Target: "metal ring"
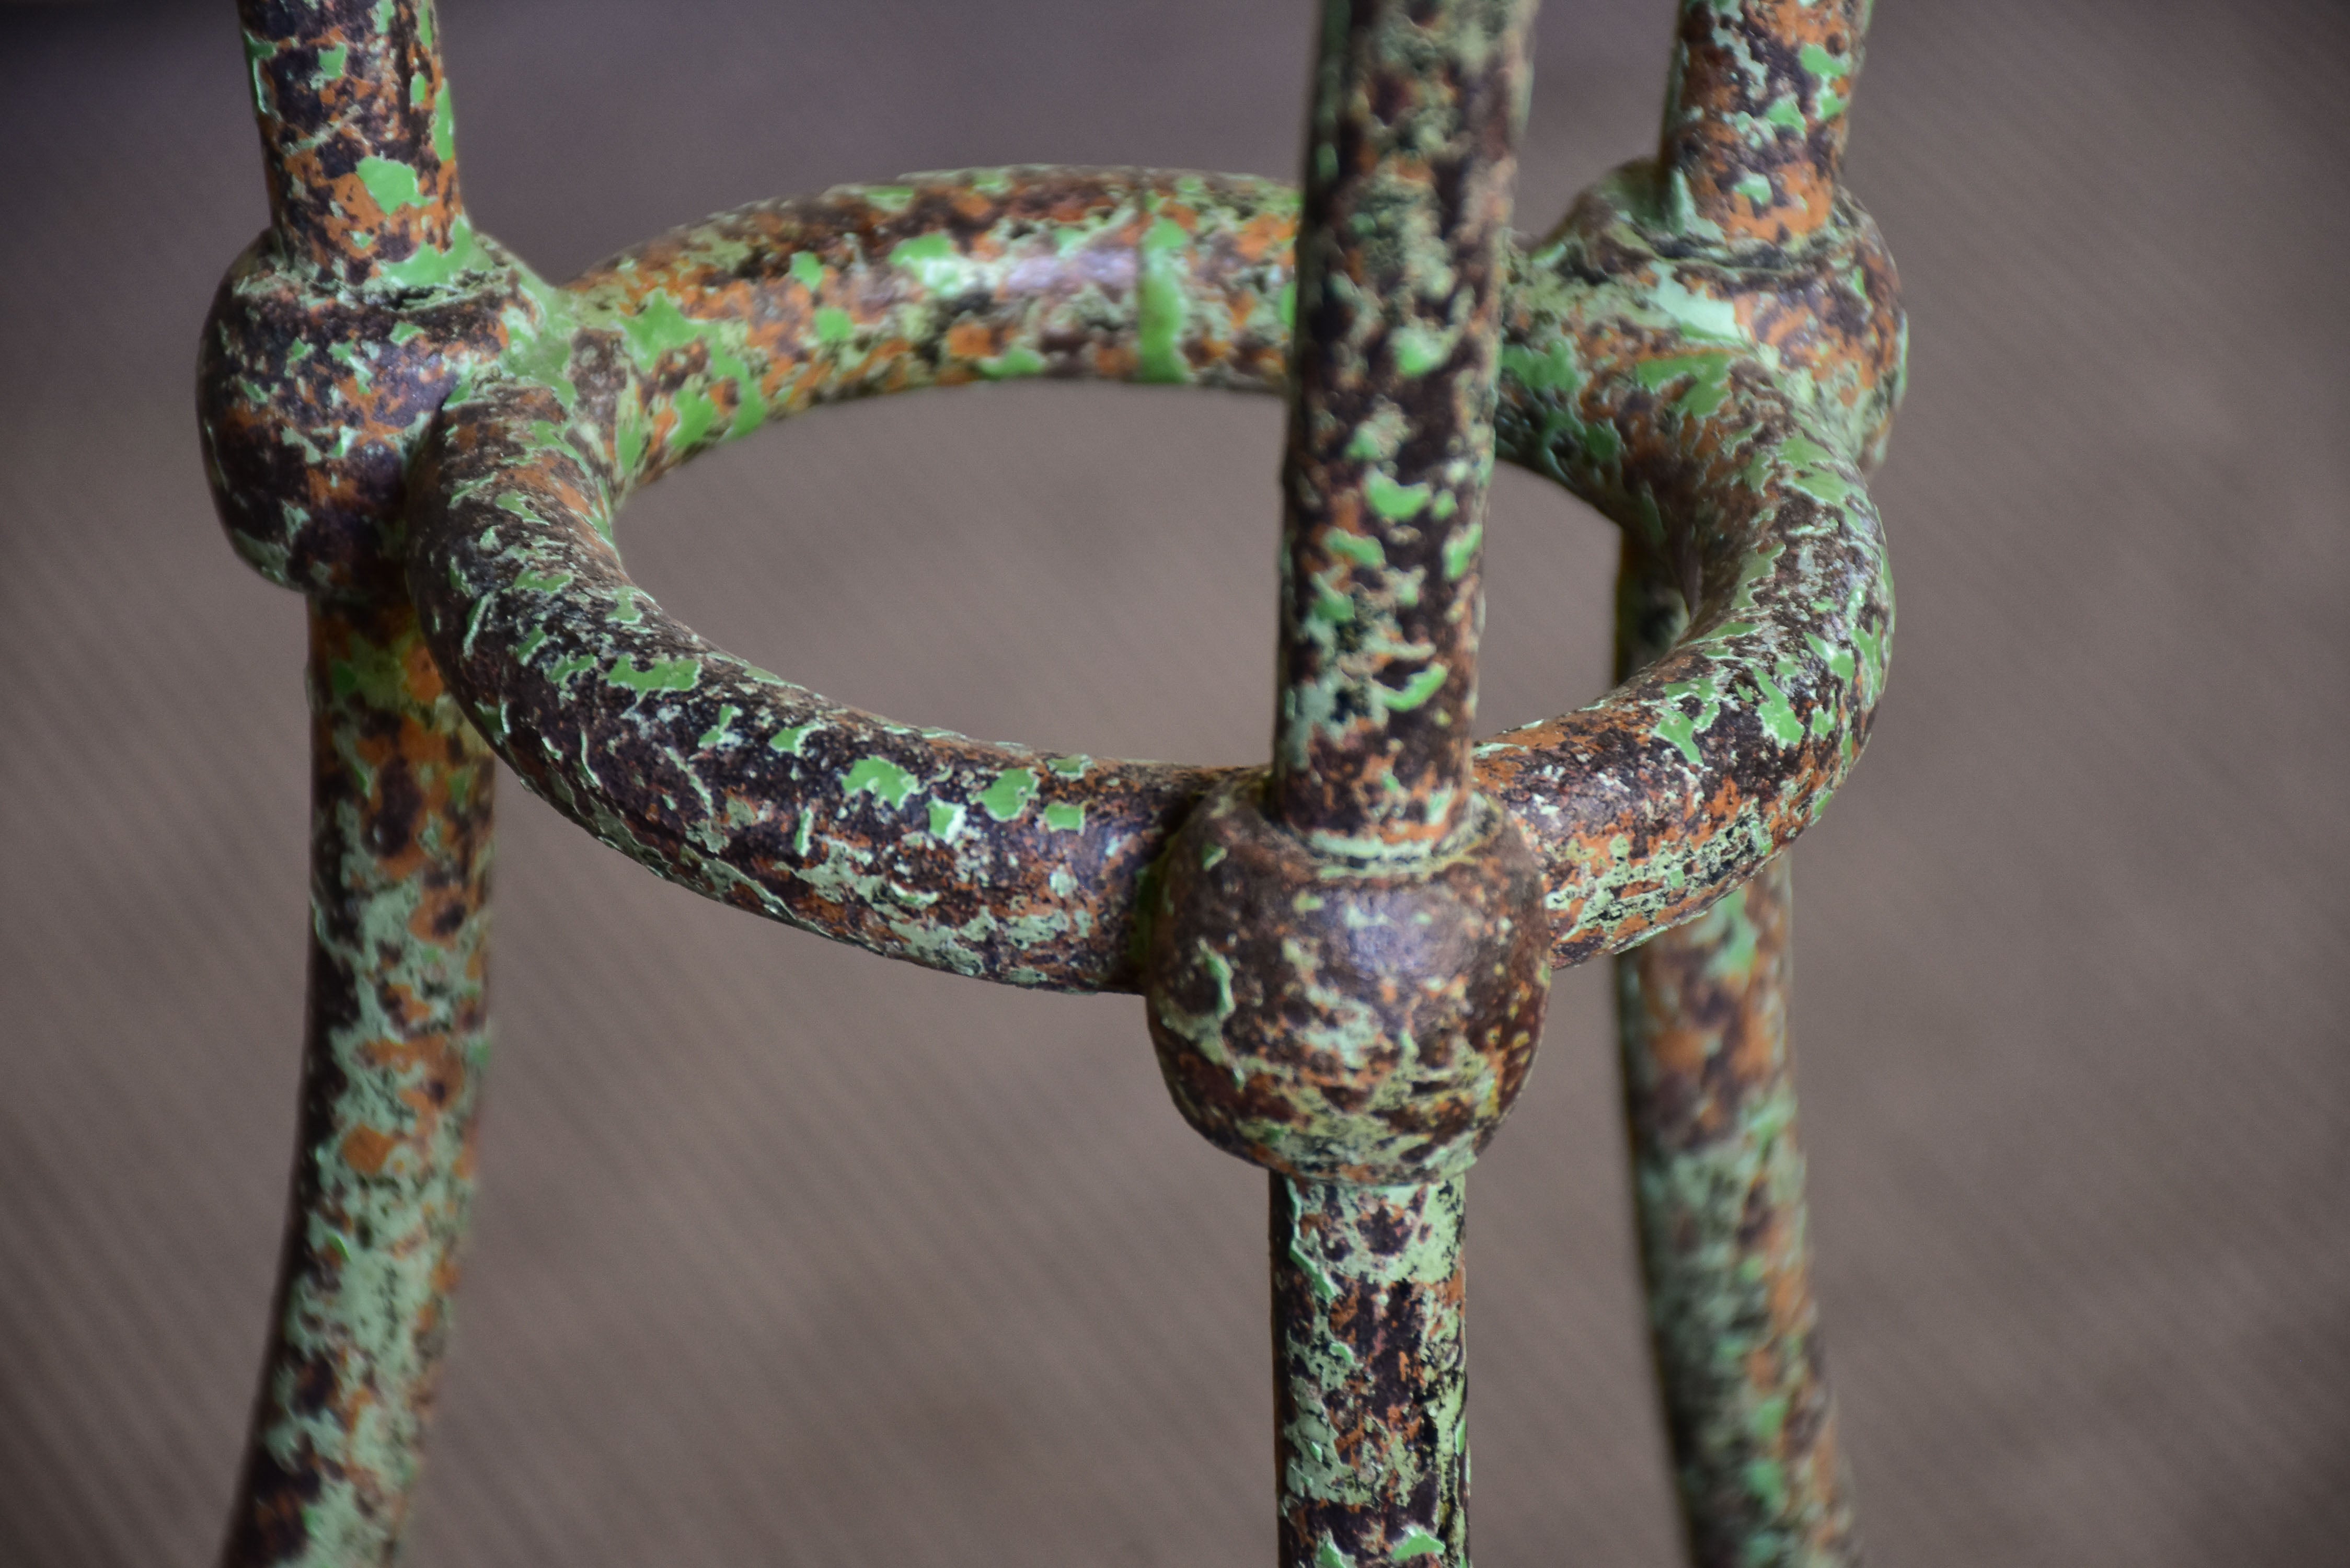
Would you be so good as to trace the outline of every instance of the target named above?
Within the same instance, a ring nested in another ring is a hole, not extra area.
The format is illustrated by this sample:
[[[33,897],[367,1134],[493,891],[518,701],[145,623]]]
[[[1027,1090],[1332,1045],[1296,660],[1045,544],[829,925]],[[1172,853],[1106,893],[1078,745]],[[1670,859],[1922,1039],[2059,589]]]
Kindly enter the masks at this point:
[[[541,298],[546,322],[456,388],[420,454],[411,491],[410,582],[439,665],[491,745],[556,808],[671,881],[806,929],[938,969],[1063,991],[1133,991],[1136,882],[1222,770],[1050,754],[901,725],[834,703],[721,650],[669,617],[621,568],[611,522],[627,493],[715,442],[823,401],[1032,374],[1281,390],[1296,197],[1269,181],[1148,171],[1015,169],[940,174],[749,207],[660,238]],[[1513,261],[1501,388],[1500,455],[1553,477],[1612,518],[1681,586],[1676,651],[1586,709],[1497,736],[1479,750],[1478,785],[1508,806],[1544,865],[1557,963],[1579,962],[1700,913],[1814,821],[1858,754],[1883,679],[1893,614],[1881,530],[1859,467],[1866,420],[1822,399],[1718,292],[1698,291],[1623,208],[1589,199],[1557,241]]]

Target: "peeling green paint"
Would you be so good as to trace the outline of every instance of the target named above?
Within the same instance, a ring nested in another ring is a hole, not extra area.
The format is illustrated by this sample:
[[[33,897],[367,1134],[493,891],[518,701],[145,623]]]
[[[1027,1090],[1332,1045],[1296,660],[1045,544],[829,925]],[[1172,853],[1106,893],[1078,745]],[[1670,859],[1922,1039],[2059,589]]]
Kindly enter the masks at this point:
[[[718,720],[698,738],[697,744],[700,749],[708,750],[737,738],[733,728],[733,721],[741,716],[742,710],[732,703],[721,706]]]
[[[1483,524],[1477,523],[1456,534],[1448,541],[1444,552],[1444,570],[1447,580],[1457,580],[1467,574],[1478,558],[1483,538]]]
[[[1431,666],[1414,673],[1400,689],[1377,688],[1378,702],[1388,710],[1402,711],[1419,708],[1440,691],[1449,678],[1449,670],[1440,666]]]
[[[399,208],[423,205],[426,199],[420,186],[415,171],[408,165],[376,157],[360,158],[355,171],[379,206],[388,213]]]
[[[1428,483],[1400,484],[1383,472],[1374,471],[1367,477],[1364,496],[1376,514],[1390,521],[1407,521],[1418,515],[1429,504],[1431,487]]]
[[[1464,1320],[1460,1249],[1466,1193],[1461,1178],[1416,1188],[1353,1188],[1303,1182],[1271,1178],[1276,1321],[1276,1435],[1281,1559],[1297,1568],[1426,1559],[1464,1568],[1467,1562]]]
[[[859,761],[849,769],[843,782],[843,794],[847,797],[868,791],[893,809],[901,806],[919,786],[918,779],[884,757],[868,757]]]
[[[625,661],[607,670],[606,679],[611,684],[643,693],[688,691],[693,688],[699,674],[699,664],[689,659],[657,659],[642,670]]]
[[[1035,793],[1038,780],[1035,770],[1027,768],[1011,768],[1003,771],[978,798],[977,804],[996,822],[1009,822],[1020,816]]]
[[[1772,1562],[1797,1568],[1844,1568],[1857,1556],[1847,1478],[1838,1455],[1834,1408],[1821,1376],[1786,1017],[1789,883],[1783,857],[1697,921],[1664,934],[1617,960],[1618,1008],[1627,1099],[1634,1137],[1635,1191],[1651,1328],[1674,1441],[1677,1483],[1698,1562]]]
[[[412,613],[396,605],[377,609],[320,607],[313,612],[310,691],[314,725],[311,1008],[296,1187],[298,1220],[287,1243],[280,1310],[252,1438],[254,1467],[231,1533],[230,1561],[329,1564],[388,1560],[400,1518],[382,1505],[412,1487],[472,1189],[472,1125],[490,1046],[484,992],[493,767],[489,754],[423,659]],[[290,1505],[296,1531],[272,1525]]]

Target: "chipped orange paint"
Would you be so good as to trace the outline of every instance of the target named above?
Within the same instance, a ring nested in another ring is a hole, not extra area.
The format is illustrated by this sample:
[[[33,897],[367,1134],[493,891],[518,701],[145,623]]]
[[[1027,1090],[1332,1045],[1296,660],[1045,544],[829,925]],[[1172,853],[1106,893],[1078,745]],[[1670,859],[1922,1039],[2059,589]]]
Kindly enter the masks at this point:
[[[1235,248],[1243,259],[1252,263],[1262,262],[1270,256],[1285,255],[1294,249],[1297,222],[1293,214],[1268,213],[1255,217],[1241,227],[1236,235]]]
[[[399,1145],[399,1141],[371,1127],[356,1127],[346,1136],[340,1147],[340,1154],[345,1163],[361,1175],[373,1176],[380,1173],[390,1155]]]

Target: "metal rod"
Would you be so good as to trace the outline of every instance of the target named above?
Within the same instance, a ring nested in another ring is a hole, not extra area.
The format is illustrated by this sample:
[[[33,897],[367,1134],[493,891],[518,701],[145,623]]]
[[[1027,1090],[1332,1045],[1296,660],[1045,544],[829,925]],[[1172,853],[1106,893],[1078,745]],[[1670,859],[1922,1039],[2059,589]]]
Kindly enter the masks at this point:
[[[335,1568],[390,1562],[415,1479],[473,1184],[473,1121],[488,1042],[484,986],[494,760],[448,695],[404,599],[363,607],[312,601],[308,688],[313,717],[312,933],[298,1150],[270,1345],[224,1563],[231,1568],[296,1563]]]
[[[1452,0],[1416,6],[1391,0],[1331,0],[1324,6],[1299,238],[1295,382],[1284,474],[1284,538],[1273,813],[1322,851],[1367,860],[1424,854],[1459,825],[1470,799],[1484,499],[1492,462],[1499,318],[1517,139],[1531,83],[1525,47],[1534,9],[1531,0]]]
[[[1493,457],[1499,327],[1517,137],[1526,107],[1532,0],[1458,0],[1414,7],[1393,0],[1326,0],[1315,84],[1298,241],[1298,302],[1284,492],[1284,545],[1270,815],[1336,871],[1347,865],[1424,866],[1471,821],[1483,512]],[[1279,1561],[1284,1568],[1365,1568],[1420,1559],[1467,1568],[1464,1153],[1441,1179],[1405,1187],[1309,1180],[1280,1158],[1270,1179]],[[1299,909],[1343,902],[1337,941],[1286,935],[1287,967],[1345,992],[1354,928],[1388,918],[1380,892],[1335,882],[1323,896],[1301,883],[1293,895]],[[1421,955],[1398,950],[1352,984],[1418,992]],[[1321,1035],[1303,998],[1268,1036],[1278,1054]],[[1455,1068],[1474,1055],[1431,1015],[1432,1048]],[[1542,986],[1533,982],[1523,1050],[1530,1056]],[[1376,1088],[1349,1081],[1339,1096],[1348,1107],[1376,1097]],[[1538,884],[1528,882],[1524,918],[1541,923]],[[1365,1166],[1384,1140],[1357,1137]],[[1243,888],[1243,906],[1286,881]]]
[[[1465,1176],[1415,1187],[1370,1188],[1295,1179],[1276,1173],[1270,1177],[1279,1559],[1282,1568],[1359,1568],[1425,1558],[1432,1568],[1465,1568],[1469,1563],[1464,1269]]]
[[[1791,851],[1783,851],[1699,919],[1663,932],[1616,959],[1619,1043],[1645,1292],[1685,1534],[1693,1568],[1839,1568],[1858,1561],[1849,1477],[1841,1457],[1813,1293],[1788,1017],[1791,963]],[[1665,568],[1627,535],[1617,593],[1619,678],[1667,653],[1686,628],[1687,614]]]
[[[263,142],[275,229],[286,256],[358,283],[382,270],[398,282],[437,282],[467,237],[457,180],[449,91],[441,66],[432,0],[238,0],[255,109]]]
[[[1681,0],[1659,161],[1667,227],[1732,250],[1792,245],[1827,227],[1838,191],[1850,105],[1858,77],[1872,0]]]
[[[1840,1453],[1810,1273],[1803,1175],[1786,1021],[1791,906],[1788,857],[1784,852],[1699,920],[1662,934],[1617,961],[1627,1108],[1633,1133],[1636,1202],[1651,1329],[1691,1561],[1698,1568],[1828,1567],[1858,1561],[1848,1477]]]

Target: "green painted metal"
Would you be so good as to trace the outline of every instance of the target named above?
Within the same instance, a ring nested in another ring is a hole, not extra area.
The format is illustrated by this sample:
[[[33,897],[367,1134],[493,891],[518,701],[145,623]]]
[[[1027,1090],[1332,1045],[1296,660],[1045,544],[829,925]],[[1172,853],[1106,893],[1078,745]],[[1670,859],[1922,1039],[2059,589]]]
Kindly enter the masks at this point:
[[[1304,192],[1243,177],[1134,170],[977,169],[750,206],[657,239],[556,288],[469,227],[430,5],[403,0],[241,0],[274,223],[225,279],[204,338],[199,404],[209,474],[232,544],[251,565],[314,600],[314,962],[303,1130],[276,1333],[226,1562],[385,1562],[413,1481],[472,1169],[467,1132],[481,1059],[491,752],[571,819],[667,878],[788,924],[928,966],[1044,989],[1138,991],[1177,1106],[1211,1141],[1271,1170],[1282,1560],[1293,1568],[1467,1561],[1461,1234],[1467,1166],[1498,1127],[1531,1064],[1551,966],[1617,952],[1644,1264],[1692,1556],[1702,1563],[1848,1563],[1853,1539],[1808,1281],[1786,1032],[1786,850],[1857,759],[1884,682],[1894,615],[1880,524],[1865,490],[1901,390],[1905,332],[1890,257],[1838,176],[1866,0],[1684,0],[1659,158],[1618,170],[1536,245],[1509,236],[1510,184],[1528,86],[1524,0],[1332,0],[1322,8]],[[1289,397],[1277,711],[1267,767],[1226,771],[1038,753],[907,727],[834,703],[698,639],[627,576],[614,527],[627,494],[708,447],[827,401],[1028,376],[1193,384]],[[1617,690],[1580,711],[1472,744],[1484,487],[1497,459],[1548,474],[1624,529]]]
[[[484,992],[493,759],[447,693],[406,606],[313,606],[308,687],[314,740],[309,1011],[293,1206],[281,1266],[272,1351],[265,1368],[228,1553],[233,1562],[377,1563],[390,1555],[415,1481],[473,1184],[474,1114],[489,1045]]]
[[[1786,1018],[1791,907],[1788,859],[1783,856],[1697,920],[1661,935],[1617,961],[1626,1100],[1633,1144],[1636,1203],[1653,1344],[1662,1382],[1682,1511],[1695,1562],[1822,1565],[1850,1562],[1855,1551],[1849,1482],[1839,1448],[1809,1274],[1807,1225]]]
[[[1276,816],[1321,854],[1354,860],[1421,857],[1459,827],[1471,802],[1485,491],[1492,465],[1499,317],[1505,282],[1515,144],[1526,108],[1533,5],[1485,0],[1433,8],[1327,4],[1312,105],[1296,281],[1299,319],[1283,484],[1284,545],[1271,802]]]
[[[1279,1554],[1282,1563],[1323,1568],[1404,1562],[1467,1563],[1469,1524],[1464,1266],[1465,1177],[1403,1187],[1370,1187],[1274,1177],[1271,1184],[1270,1248],[1274,1280],[1275,1421]]]

